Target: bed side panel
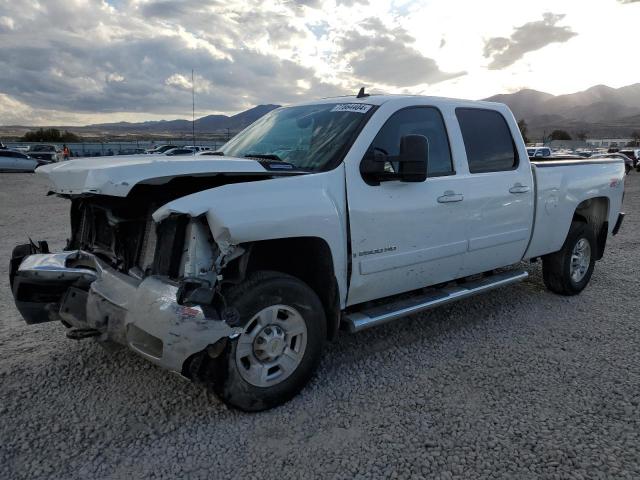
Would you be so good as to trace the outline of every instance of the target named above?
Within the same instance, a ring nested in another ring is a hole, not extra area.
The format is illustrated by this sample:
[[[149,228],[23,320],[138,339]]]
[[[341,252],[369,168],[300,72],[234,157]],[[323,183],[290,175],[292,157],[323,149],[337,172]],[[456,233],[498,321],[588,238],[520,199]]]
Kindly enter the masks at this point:
[[[536,185],[536,210],[532,238],[524,258],[527,259],[558,251],[562,247],[577,207],[583,201],[591,198],[604,197],[609,199],[608,223],[610,234],[621,208],[624,185],[624,165],[620,162],[600,163],[568,165],[533,164],[532,168]]]

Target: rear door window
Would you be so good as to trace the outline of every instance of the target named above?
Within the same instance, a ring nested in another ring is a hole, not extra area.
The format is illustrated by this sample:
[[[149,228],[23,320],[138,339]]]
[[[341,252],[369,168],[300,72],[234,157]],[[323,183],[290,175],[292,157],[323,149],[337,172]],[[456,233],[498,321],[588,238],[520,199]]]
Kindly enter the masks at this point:
[[[498,111],[470,108],[457,108],[456,115],[462,132],[470,173],[480,173],[511,170],[516,168],[518,164],[518,157],[514,142],[506,121]]]

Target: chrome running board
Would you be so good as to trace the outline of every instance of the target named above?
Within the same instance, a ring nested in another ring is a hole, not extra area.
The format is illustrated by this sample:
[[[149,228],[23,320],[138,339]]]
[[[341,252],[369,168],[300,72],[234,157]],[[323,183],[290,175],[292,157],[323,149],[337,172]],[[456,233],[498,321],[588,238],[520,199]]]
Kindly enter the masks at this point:
[[[349,332],[354,333],[442,305],[494,289],[524,280],[528,277],[528,272],[521,270],[515,270],[495,274],[483,278],[449,286],[409,298],[405,298],[345,315],[342,320]]]

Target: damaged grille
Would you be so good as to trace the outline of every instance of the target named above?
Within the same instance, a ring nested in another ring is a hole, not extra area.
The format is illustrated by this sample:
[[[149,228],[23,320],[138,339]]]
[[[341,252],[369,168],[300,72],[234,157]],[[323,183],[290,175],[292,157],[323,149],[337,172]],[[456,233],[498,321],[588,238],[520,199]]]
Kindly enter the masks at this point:
[[[92,253],[124,273],[130,273],[131,269],[138,269],[142,275],[151,273],[175,278],[179,277],[179,272],[188,218],[184,216],[171,216],[156,226],[151,216],[156,205],[135,207],[129,202],[120,202],[112,199],[102,202],[98,199],[75,199],[72,205],[72,238],[68,241],[67,249],[81,249]]]
[[[91,252],[117,269],[126,272],[135,267],[140,267],[139,263],[141,251],[148,233],[151,220],[151,211],[147,209],[132,208],[127,206],[121,206],[116,203],[112,205],[97,201],[89,201],[84,199],[74,201],[72,205],[72,237],[68,243],[67,249],[80,249]]]

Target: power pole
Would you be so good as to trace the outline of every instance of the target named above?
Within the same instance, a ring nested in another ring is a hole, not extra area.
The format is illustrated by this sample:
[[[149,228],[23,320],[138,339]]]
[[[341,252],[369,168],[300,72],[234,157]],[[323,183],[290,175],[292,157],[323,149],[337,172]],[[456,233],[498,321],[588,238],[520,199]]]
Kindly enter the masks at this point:
[[[195,97],[194,76],[194,69],[192,69],[192,73],[191,77],[192,81],[192,140],[194,148],[196,146],[195,133]]]

